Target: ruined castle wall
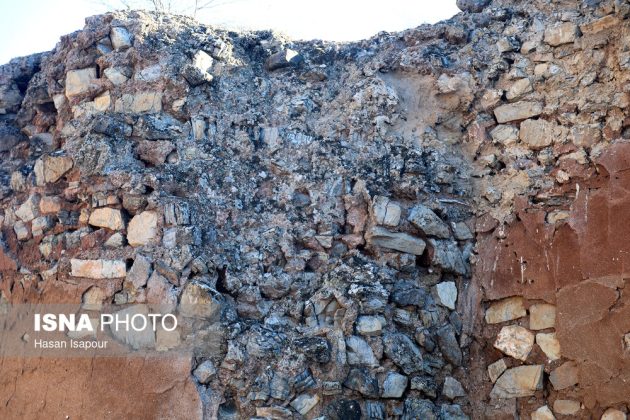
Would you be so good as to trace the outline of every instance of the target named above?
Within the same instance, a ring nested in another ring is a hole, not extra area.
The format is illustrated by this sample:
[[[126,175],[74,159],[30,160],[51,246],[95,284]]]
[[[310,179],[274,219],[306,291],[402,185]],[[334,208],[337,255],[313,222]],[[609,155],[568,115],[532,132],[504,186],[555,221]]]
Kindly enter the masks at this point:
[[[317,41],[293,41],[271,32],[232,32],[209,27],[186,18],[122,11],[87,19],[85,29],[63,37],[53,52],[17,59],[0,68],[0,299],[3,304],[37,303],[163,305],[182,311],[183,302],[197,301],[203,309],[192,317],[190,335],[204,343],[189,354],[99,358],[5,357],[0,367],[1,418],[77,417],[120,418],[284,418],[375,419],[551,418],[599,418],[605,410],[628,411],[630,320],[624,294],[628,249],[625,220],[627,148],[629,4],[619,1],[494,1],[460,1],[463,12],[444,22],[346,44]],[[154,346],[168,347],[166,336],[157,334]]]

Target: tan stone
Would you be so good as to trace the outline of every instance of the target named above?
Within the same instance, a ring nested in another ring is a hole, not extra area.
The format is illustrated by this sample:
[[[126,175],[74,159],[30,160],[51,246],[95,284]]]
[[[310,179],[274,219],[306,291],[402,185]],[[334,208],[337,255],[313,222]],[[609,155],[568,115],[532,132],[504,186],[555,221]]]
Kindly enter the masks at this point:
[[[495,383],[496,381],[507,368],[506,364],[504,359],[500,359],[495,362],[489,365],[488,368],[488,374],[492,383]]]
[[[373,205],[373,210],[376,223],[381,225],[392,226],[396,226],[400,223],[401,208],[399,204],[383,196],[376,196]]]
[[[537,333],[536,336],[536,342],[548,358],[552,361],[559,359],[561,357],[560,344],[557,338],[555,333]]]
[[[157,213],[150,211],[145,211],[133,217],[128,226],[127,240],[129,244],[134,247],[144,245],[155,240],[157,236],[157,226],[158,218]]]
[[[58,213],[61,209],[61,199],[58,197],[46,196],[48,197],[42,197],[39,204],[40,212],[44,214]]]
[[[587,24],[581,25],[580,28],[581,32],[585,35],[589,35],[597,33],[617,26],[620,22],[619,18],[614,15],[608,15]]]
[[[527,315],[524,304],[524,299],[521,297],[510,297],[494,303],[486,310],[485,319],[486,323],[493,324],[510,321]]]
[[[532,412],[531,416],[531,420],[555,420],[555,417],[552,412],[547,405],[545,405]]]
[[[125,113],[135,113],[156,112],[160,112],[162,108],[162,93],[158,92],[140,92],[133,94],[123,94],[122,97],[115,101],[115,111]]]
[[[94,226],[107,228],[113,230],[119,230],[124,228],[124,222],[121,211],[118,209],[113,209],[108,207],[104,207],[95,209],[90,215],[88,223]]]
[[[543,365],[525,365],[508,369],[496,382],[491,392],[490,396],[494,398],[515,398],[531,396],[538,390],[542,390],[543,380]]]
[[[181,340],[180,333],[178,329],[172,331],[168,331],[161,328],[161,323],[159,328],[156,332],[156,351],[167,351],[177,347],[181,344]],[[171,327],[169,324],[168,326],[169,330]]]
[[[21,204],[15,212],[15,216],[24,222],[28,222],[39,216],[39,195],[33,194],[23,203]]]
[[[116,260],[89,260],[71,259],[71,276],[95,279],[116,278],[121,278],[126,276],[126,265],[124,261]]]
[[[534,344],[535,338],[534,334],[520,326],[513,325],[509,326],[504,326],[499,333],[493,346],[505,354],[524,361],[526,360]]]
[[[192,317],[209,319],[213,319],[220,315],[221,307],[221,303],[213,297],[211,291],[208,287],[196,282],[188,282],[184,288],[180,300],[179,309],[181,314],[187,317]]]
[[[107,91],[102,94],[94,98],[94,108],[96,111],[100,111],[102,112],[106,111],[110,108],[111,104],[111,98],[110,93],[111,92]]]
[[[572,386],[578,383],[578,379],[579,369],[576,363],[572,361],[568,361],[570,362],[566,362],[551,372],[549,378],[555,390],[561,390]]]
[[[522,101],[510,104],[505,104],[495,108],[494,113],[496,118],[499,123],[504,123],[512,121],[522,120],[542,114],[543,105],[539,102]]]
[[[116,86],[120,85],[126,82],[128,78],[125,74],[124,69],[120,68],[111,67],[104,70],[104,75]]]
[[[540,330],[555,327],[556,311],[555,305],[547,304],[535,304],[530,306],[529,310],[530,316],[530,322],[529,327],[533,330]]]
[[[578,28],[576,24],[569,22],[565,22],[563,23],[556,24],[547,28],[544,33],[544,41],[552,46],[556,46],[572,42],[577,38]]]
[[[532,85],[528,78],[524,78],[519,80],[518,80],[512,84],[506,93],[506,98],[511,101],[518,99],[527,93],[534,91]]]
[[[516,144],[518,140],[519,136],[519,132],[518,128],[512,125],[497,125],[490,133],[491,137],[495,143],[499,143],[507,146]]]
[[[92,67],[68,71],[66,75],[66,83],[65,88],[66,96],[69,97],[75,96],[89,91],[92,83],[97,77],[96,72],[96,68]]]
[[[573,416],[578,413],[581,407],[580,402],[572,400],[557,399],[554,403],[553,406],[554,411],[556,414]]]
[[[43,185],[46,183],[52,183],[56,182],[73,167],[73,159],[67,156],[45,156],[37,161],[34,169],[36,177],[36,183],[39,185]]]
[[[556,129],[557,125],[542,119],[536,120],[525,120],[520,125],[519,138],[531,149],[538,150],[551,145],[553,142],[556,135]]]
[[[603,414],[601,418],[601,420],[626,420],[627,417],[625,413],[619,410],[612,408],[608,408]]]

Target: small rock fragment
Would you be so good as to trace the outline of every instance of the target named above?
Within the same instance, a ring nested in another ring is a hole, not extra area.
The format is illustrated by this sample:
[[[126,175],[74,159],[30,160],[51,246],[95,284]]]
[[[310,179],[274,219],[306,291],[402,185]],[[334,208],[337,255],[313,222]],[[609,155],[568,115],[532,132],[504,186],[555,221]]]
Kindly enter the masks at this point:
[[[145,245],[155,240],[157,233],[157,225],[158,217],[156,213],[152,211],[145,211],[133,217],[128,226],[127,240],[129,244],[134,247]]]
[[[112,27],[110,33],[110,37],[112,45],[115,50],[124,50],[132,46],[131,36],[127,29],[123,27]]]
[[[300,63],[303,60],[301,56],[298,52],[291,49],[285,49],[270,56],[266,61],[265,66],[268,71],[272,71],[283,68],[296,65]]]
[[[457,288],[455,282],[452,281],[442,282],[436,285],[437,294],[439,299],[439,303],[444,306],[452,310],[456,309],[455,308],[455,304],[457,299]]]
[[[395,372],[389,372],[383,384],[383,388],[381,398],[400,398],[403,394],[406,389],[408,383],[408,379],[406,376],[399,374]]]
[[[545,405],[532,412],[531,416],[531,420],[555,420],[555,417],[552,412],[547,405]]]
[[[576,24],[569,22],[565,22],[550,26],[545,29],[544,36],[544,41],[552,46],[558,46],[564,44],[573,42],[577,37],[578,32],[578,28]]]
[[[216,375],[217,371],[214,365],[211,360],[206,360],[198,366],[193,372],[193,374],[199,383],[204,384],[209,383],[210,379]]]
[[[66,77],[65,91],[68,98],[88,92],[93,82],[97,77],[96,72],[96,68],[92,67],[76,70],[71,70],[67,72]]]
[[[504,123],[512,121],[523,120],[542,114],[543,107],[541,103],[537,102],[522,101],[514,103],[502,105],[494,109],[494,113],[496,118],[499,123]]]
[[[442,221],[432,210],[425,206],[418,204],[410,212],[408,219],[410,222],[424,232],[427,236],[434,236],[440,238],[450,238],[450,232],[447,224]]]
[[[578,401],[562,399],[558,399],[554,401],[553,408],[555,413],[563,415],[574,416],[580,411],[581,407],[580,402]]]
[[[445,397],[453,401],[455,398],[462,397],[466,396],[466,393],[461,383],[451,376],[447,376],[444,381],[443,390],[442,392]]]
[[[612,408],[608,408],[603,414],[601,418],[601,420],[626,420],[627,417],[625,413],[619,410]]]
[[[374,245],[403,252],[409,253],[415,255],[422,255],[426,246],[425,242],[421,239],[405,233],[393,232],[381,227],[374,226],[368,234],[366,235],[369,242]]]
[[[559,359],[561,357],[560,348],[560,344],[557,338],[555,333],[537,333],[536,336],[536,342],[548,358],[552,361]]]
[[[88,223],[93,226],[101,227],[106,228],[112,230],[119,230],[125,227],[123,218],[120,210],[106,207],[95,209],[90,215]]]
[[[71,259],[71,276],[76,277],[81,277],[94,279],[117,278],[125,277],[126,273],[126,265],[124,261],[108,260],[87,260]]]
[[[568,361],[563,364],[551,372],[549,378],[555,390],[561,390],[576,385],[578,382],[578,377],[579,369],[576,363],[572,361]]]
[[[496,381],[507,368],[506,364],[504,360],[505,359],[500,359],[495,362],[489,365],[488,368],[488,374],[492,383],[495,383]]]

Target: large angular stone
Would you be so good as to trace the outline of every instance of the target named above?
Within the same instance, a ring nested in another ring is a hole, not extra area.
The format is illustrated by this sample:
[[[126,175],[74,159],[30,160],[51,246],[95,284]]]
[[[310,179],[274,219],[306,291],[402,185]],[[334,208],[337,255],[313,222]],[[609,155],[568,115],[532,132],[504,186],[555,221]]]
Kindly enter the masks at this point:
[[[118,341],[134,349],[154,349],[156,344],[156,339],[151,322],[147,322],[145,326],[137,320],[134,328],[128,327],[123,324],[112,323],[109,327],[112,334]],[[113,315],[118,319],[123,320],[128,319],[130,326],[132,317],[139,315],[148,320],[149,309],[147,305],[134,305],[117,312]]]
[[[137,254],[131,267],[128,273],[127,272],[126,280],[133,284],[133,287],[140,288],[145,286],[151,273],[152,264],[150,260],[146,257],[142,255]]]
[[[529,311],[530,315],[529,320],[529,325],[530,329],[535,330],[541,330],[555,327],[556,315],[556,309],[555,305],[547,304],[535,304],[530,306]]]
[[[509,369],[503,373],[496,382],[491,392],[490,396],[496,398],[515,398],[531,396],[537,391],[542,389],[543,383],[543,365],[528,365],[524,366],[520,366]]]
[[[129,32],[126,28],[122,27],[112,27],[110,31],[110,38],[112,45],[115,50],[123,50],[128,48],[132,46],[132,40],[131,36]]]
[[[114,106],[115,112],[128,113],[151,113],[160,112],[162,109],[162,93],[158,92],[152,92],[140,92],[133,94],[123,94],[121,98],[117,99]]]
[[[627,418],[626,414],[618,409],[610,408],[603,413],[601,420],[626,420]]]
[[[410,222],[424,232],[427,236],[434,236],[440,238],[450,238],[450,232],[447,224],[429,208],[425,206],[418,204],[411,209],[408,219]]]
[[[531,82],[528,78],[524,78],[514,82],[506,92],[506,97],[509,101],[513,101],[520,98],[527,93],[532,92],[533,90]]]
[[[165,140],[150,141],[148,140],[140,140],[136,148],[136,152],[141,160],[156,166],[164,164],[168,155],[173,151],[175,147],[172,142]]]
[[[577,414],[581,409],[581,405],[579,401],[562,399],[558,399],[554,401],[553,408],[555,413],[568,416],[573,416]]]
[[[198,381],[202,384],[206,384],[210,382],[211,378],[216,375],[217,371],[214,365],[211,360],[206,360],[198,366],[193,372],[193,374]]]
[[[493,363],[488,366],[488,374],[490,379],[492,383],[495,383],[496,381],[507,368],[506,364],[504,359],[502,358]]]
[[[504,326],[499,333],[494,345],[494,347],[506,354],[520,360],[525,361],[531,351],[534,344],[535,338],[534,334],[528,330],[519,326],[514,325],[510,326]]]
[[[24,222],[28,222],[39,216],[39,205],[40,197],[36,194],[31,194],[25,202],[21,204],[15,212],[15,214],[18,218]]]
[[[514,145],[518,140],[519,136],[519,132],[518,128],[512,125],[501,124],[496,126],[493,130],[491,130],[490,134],[494,142],[507,146]]]
[[[266,61],[265,66],[269,71],[273,71],[279,69],[296,65],[300,63],[303,59],[299,53],[291,49],[284,49],[270,56]]]
[[[358,365],[362,366],[375,367],[379,365],[378,361],[374,355],[372,350],[368,343],[360,337],[354,336],[346,337],[346,344],[347,360],[349,365]]]
[[[183,76],[191,86],[197,86],[207,82],[212,82],[213,77],[209,72],[213,64],[213,58],[203,51],[199,50],[194,55],[191,63],[186,65],[182,71]]]
[[[510,297],[494,303],[486,310],[485,319],[486,323],[491,324],[495,324],[513,320],[527,315],[524,304],[524,299],[521,297]]]
[[[111,230],[118,230],[123,229],[125,225],[122,214],[120,210],[107,207],[99,208],[92,211],[89,218],[88,223],[93,226],[107,228]]]
[[[576,24],[569,22],[565,22],[550,26],[545,29],[544,36],[544,41],[552,46],[556,46],[568,43],[574,42],[577,37],[578,31],[578,27]]]
[[[466,275],[468,272],[468,266],[456,241],[450,240],[442,240],[430,238],[429,241],[432,251],[431,262],[435,265],[441,267],[445,272]]]
[[[220,315],[222,305],[213,295],[209,287],[194,281],[190,281],[185,286],[180,299],[179,309],[181,314],[187,317],[202,318],[212,320],[216,320]]]
[[[302,415],[305,415],[316,406],[319,402],[319,394],[302,394],[297,397],[291,402],[291,406]]]
[[[446,361],[456,366],[461,366],[463,356],[461,349],[457,340],[455,328],[450,324],[446,324],[437,330],[437,339],[439,347]]]
[[[407,387],[408,382],[408,378],[404,375],[394,372],[389,372],[383,383],[383,387],[381,397],[384,398],[400,398],[403,394]]]
[[[512,121],[522,120],[536,116],[541,114],[543,109],[542,103],[538,102],[523,101],[510,104],[505,104],[495,108],[494,113],[496,118],[499,123],[504,123]]]
[[[383,196],[376,196],[372,207],[376,223],[380,225],[391,226],[396,226],[400,223],[401,209],[399,204]]]
[[[366,368],[352,368],[343,384],[345,387],[358,392],[365,396],[375,398],[379,397],[379,389],[378,382],[374,376],[372,376]]]
[[[73,167],[73,159],[67,156],[45,156],[36,162],[34,169],[37,185],[43,185],[46,183],[55,183]]]
[[[68,98],[88,92],[93,82],[97,78],[96,69],[95,67],[86,68],[77,70],[71,70],[67,72],[66,76],[65,93]]]
[[[443,390],[442,392],[445,397],[452,400],[456,398],[466,396],[466,393],[461,383],[451,376],[447,376],[444,381]]]
[[[398,366],[402,369],[404,373],[408,375],[422,370],[422,355],[420,349],[405,334],[399,333],[391,333],[384,336],[383,341],[385,354],[390,359]]]
[[[130,246],[136,247],[144,245],[154,241],[157,236],[157,228],[158,216],[156,212],[150,211],[145,211],[133,217],[128,226],[127,240]]]
[[[124,261],[114,260],[89,260],[71,259],[71,276],[95,279],[121,278],[126,276],[126,265]]]
[[[415,255],[422,255],[427,244],[421,239],[410,235],[406,233],[397,232],[393,232],[381,227],[375,226],[368,233],[367,238],[370,243],[374,245]]]
[[[563,364],[551,372],[549,378],[555,390],[561,390],[572,386],[578,383],[579,369],[576,363],[572,361],[568,361]]]
[[[531,149],[538,150],[551,145],[553,142],[556,135],[557,128],[557,124],[541,119],[536,120],[526,120],[521,123],[519,134],[520,139]]]

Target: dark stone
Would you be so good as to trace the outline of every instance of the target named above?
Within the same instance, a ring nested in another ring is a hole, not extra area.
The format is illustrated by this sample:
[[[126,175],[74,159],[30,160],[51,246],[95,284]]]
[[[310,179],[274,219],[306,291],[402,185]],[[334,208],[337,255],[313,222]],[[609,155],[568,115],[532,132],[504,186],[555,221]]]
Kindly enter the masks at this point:
[[[325,417],[330,420],[361,420],[362,414],[360,404],[354,400],[340,399],[329,404],[324,411]]]
[[[462,362],[462,353],[456,337],[455,330],[452,325],[448,324],[437,330],[437,338],[440,349],[445,359],[450,363],[456,366],[460,366]]]
[[[451,405],[447,404],[443,404],[440,408],[440,420],[469,420],[469,416],[464,413],[459,405],[455,404]]]
[[[374,401],[365,401],[366,415],[366,420],[385,420],[385,407],[382,402]]]
[[[371,375],[367,369],[363,368],[353,368],[349,373],[343,385],[347,388],[358,392],[365,396],[376,398],[379,396],[379,391],[378,382],[375,377]]]
[[[459,9],[465,12],[476,13],[480,13],[490,2],[490,0],[456,0],[456,4]]]
[[[437,416],[435,413],[435,406],[430,400],[411,398],[405,400],[404,406],[404,410],[402,420],[437,420]]]
[[[307,368],[303,371],[294,378],[294,388],[297,393],[302,393],[302,392],[315,386],[316,383],[309,368]]]
[[[296,66],[303,61],[303,57],[298,53],[290,49],[285,49],[270,56],[267,60],[265,64],[267,70],[271,71],[292,66]]]
[[[330,361],[331,357],[331,347],[327,339],[320,337],[303,337],[305,338],[295,339],[293,343],[297,349],[299,351],[306,355],[308,359],[320,363],[326,363]]]
[[[437,385],[433,377],[427,376],[419,376],[411,378],[411,390],[417,390],[421,392],[428,397],[433,398],[437,398]]]
[[[422,371],[422,364],[423,360],[421,351],[412,341],[409,337],[401,333],[391,333],[385,335],[383,339],[384,349],[384,353],[397,365],[402,369],[404,373],[408,375],[417,372]]]
[[[132,127],[120,118],[119,118],[104,114],[97,114],[94,119],[92,130],[93,132],[105,135],[114,138],[124,138],[132,136]]]
[[[391,298],[393,302],[400,306],[405,306],[414,305],[418,307],[422,307],[424,306],[427,294],[426,290],[420,287],[416,283],[409,281],[399,281],[394,285],[394,289],[391,295]]]

